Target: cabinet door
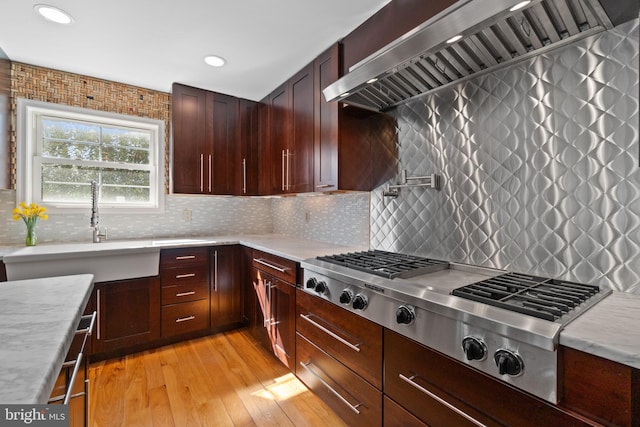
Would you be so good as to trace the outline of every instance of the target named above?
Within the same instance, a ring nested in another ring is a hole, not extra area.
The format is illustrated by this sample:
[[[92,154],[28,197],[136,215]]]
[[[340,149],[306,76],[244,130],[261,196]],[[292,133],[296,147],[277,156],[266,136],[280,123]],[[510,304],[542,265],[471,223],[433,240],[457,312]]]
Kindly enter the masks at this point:
[[[239,135],[238,118],[239,102],[238,98],[218,93],[211,93],[208,107],[210,111],[207,115],[207,126],[212,144],[205,168],[206,172],[206,193],[222,195],[233,195],[235,191],[235,185],[236,171],[240,171],[239,156]]]
[[[314,62],[314,91],[316,96],[314,118],[315,127],[314,148],[314,191],[330,191],[338,189],[338,110],[339,106],[338,102],[326,102],[322,90],[339,78],[339,44],[336,44],[320,55]]]
[[[211,328],[223,328],[239,324],[242,320],[242,289],[241,285],[242,273],[240,269],[241,265],[241,246],[218,246],[211,249]]]
[[[268,334],[267,321],[269,317],[270,310],[267,304],[267,285],[270,280],[270,276],[255,268],[251,268],[251,279],[247,293],[250,297],[247,305],[249,310],[248,314],[249,318],[249,328],[252,335],[263,347],[271,349],[270,339]]]
[[[207,113],[207,91],[178,84],[172,84],[172,121],[173,143],[173,192],[178,193],[200,194],[205,192],[205,167],[207,163],[209,154],[206,123]]]
[[[314,102],[315,104],[313,73],[313,64],[309,64],[289,80],[290,104],[292,113],[291,118],[291,136],[289,145],[285,150],[285,191],[293,193],[308,192],[313,191],[313,158],[314,136]]]
[[[235,195],[259,195],[258,180],[258,144],[259,114],[260,108],[258,103],[246,100],[240,100],[239,116],[240,140],[240,168],[236,174]]]
[[[291,135],[290,124],[288,84],[285,83],[274,91],[269,98],[269,134],[270,158],[263,159],[270,164],[265,165],[271,171],[268,184],[269,194],[280,194],[287,191],[286,171],[287,159],[287,149],[289,149],[289,142]]]
[[[94,336],[94,353],[114,352],[150,342],[160,337],[160,280],[156,277],[126,280],[97,284],[95,288],[97,312],[98,313],[96,332]]]
[[[274,353],[285,365],[295,372],[295,308],[295,287],[283,281],[274,278],[268,287],[268,293],[270,302],[271,314],[269,321],[269,333]]]

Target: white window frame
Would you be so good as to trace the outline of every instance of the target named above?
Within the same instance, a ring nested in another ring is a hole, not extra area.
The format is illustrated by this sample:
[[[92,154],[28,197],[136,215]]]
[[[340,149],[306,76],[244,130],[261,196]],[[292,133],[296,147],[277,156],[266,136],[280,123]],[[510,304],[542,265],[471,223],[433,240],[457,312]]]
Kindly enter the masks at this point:
[[[38,153],[40,143],[37,139],[37,121],[40,116],[52,116],[74,120],[87,121],[107,125],[138,128],[150,131],[151,137],[149,150],[150,160],[149,168],[150,174],[150,203],[100,203],[101,213],[159,213],[164,211],[164,189],[165,185],[164,162],[164,151],[165,126],[164,121],[63,105],[18,98],[17,103],[17,144],[16,151],[17,171],[16,180],[17,202],[35,203],[46,206],[51,213],[83,213],[90,209],[91,203],[53,203],[41,201],[41,177],[40,173],[42,159]],[[72,159],[63,163],[75,163]],[[105,168],[110,166],[105,162]]]

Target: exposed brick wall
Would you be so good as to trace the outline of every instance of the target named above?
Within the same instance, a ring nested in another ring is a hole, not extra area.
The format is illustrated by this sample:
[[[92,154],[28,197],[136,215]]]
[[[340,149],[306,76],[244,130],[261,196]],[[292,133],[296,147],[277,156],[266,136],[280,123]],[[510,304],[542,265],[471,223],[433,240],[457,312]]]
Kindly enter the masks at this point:
[[[128,115],[165,121],[165,193],[168,193],[169,165],[169,144],[171,109],[171,94],[81,75],[16,62],[12,62],[11,71],[11,134],[10,138],[11,148],[11,158],[10,162],[12,189],[16,184],[16,126],[17,98],[22,98]]]

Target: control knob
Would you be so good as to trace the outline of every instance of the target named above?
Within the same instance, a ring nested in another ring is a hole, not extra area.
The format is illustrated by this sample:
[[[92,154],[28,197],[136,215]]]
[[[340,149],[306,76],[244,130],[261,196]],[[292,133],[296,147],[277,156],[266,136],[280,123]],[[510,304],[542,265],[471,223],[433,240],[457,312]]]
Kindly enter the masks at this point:
[[[367,307],[368,303],[367,297],[363,295],[359,294],[355,296],[353,300],[352,307],[357,310],[363,310]]]
[[[396,312],[396,320],[398,324],[405,324],[407,325],[412,324],[415,319],[415,312],[412,306],[406,305],[401,305]]]
[[[314,277],[310,277],[306,282],[306,288],[311,289],[315,289],[318,283],[317,279]]]
[[[327,290],[327,286],[325,282],[323,281],[319,281],[316,285],[314,290],[320,294],[324,294]]]
[[[348,289],[344,289],[341,294],[339,298],[340,303],[343,304],[350,304],[353,298],[353,293],[352,291]]]
[[[500,375],[506,374],[510,376],[517,376],[522,374],[524,370],[524,363],[522,359],[519,354],[513,351],[505,349],[500,349],[495,352],[494,356],[494,360],[499,371]]]
[[[470,336],[468,336],[463,339],[462,343],[462,347],[468,361],[477,360],[481,361],[485,359],[487,355],[487,348],[484,342],[480,339]]]

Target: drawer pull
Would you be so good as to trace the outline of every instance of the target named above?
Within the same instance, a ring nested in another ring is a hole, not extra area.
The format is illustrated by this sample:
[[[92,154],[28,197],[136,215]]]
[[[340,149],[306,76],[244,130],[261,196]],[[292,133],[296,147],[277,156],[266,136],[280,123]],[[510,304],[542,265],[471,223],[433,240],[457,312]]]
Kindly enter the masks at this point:
[[[317,374],[310,368],[311,362],[304,363],[301,360],[300,365],[312,375],[321,382],[324,386],[350,409],[354,412],[359,415],[360,414],[359,407],[364,404],[360,403],[353,405],[345,398],[341,395]]]
[[[194,320],[195,318],[196,317],[192,315],[185,317],[176,319],[175,323],[179,323],[187,321]]]
[[[356,344],[353,344],[344,339],[328,329],[316,322],[311,319],[310,315],[300,314],[301,319],[302,318],[317,328],[321,330],[333,338],[357,352],[360,352],[360,343]]]
[[[254,258],[253,261],[258,263],[260,264],[276,270],[282,273],[284,273],[289,269],[283,267],[272,264],[261,259]]]
[[[177,293],[176,296],[177,297],[182,297],[186,296],[193,295],[197,292],[194,291],[190,291],[188,292]]]
[[[402,374],[399,374],[399,378],[418,390],[440,403],[459,415],[463,417],[472,423],[480,427],[486,427],[486,425],[480,422],[456,407],[418,384],[414,380],[418,375],[414,375],[410,377],[407,377]]]
[[[194,277],[197,275],[194,273],[187,273],[189,274],[184,274],[176,275],[175,278],[178,279]]]
[[[181,260],[194,259],[197,257],[194,255],[188,255],[184,256],[176,256],[175,259],[177,260]]]

